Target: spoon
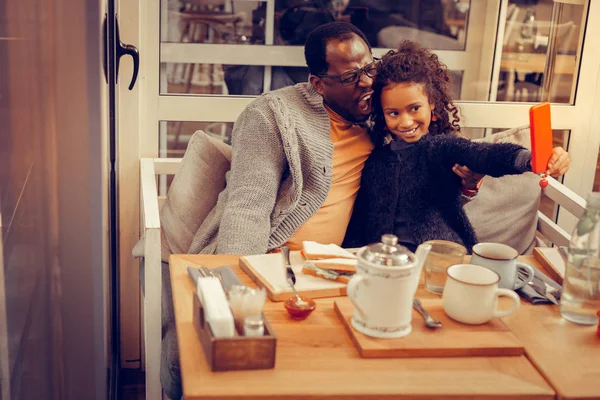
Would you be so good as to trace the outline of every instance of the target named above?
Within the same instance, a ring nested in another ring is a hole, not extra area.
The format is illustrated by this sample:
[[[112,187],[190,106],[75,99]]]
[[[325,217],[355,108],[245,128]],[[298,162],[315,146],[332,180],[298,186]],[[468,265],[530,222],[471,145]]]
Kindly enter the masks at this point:
[[[425,320],[425,324],[428,328],[433,329],[439,328],[443,326],[441,322],[434,320],[429,314],[423,307],[419,299],[415,298],[413,301],[413,308],[419,312],[424,318]]]
[[[296,301],[296,305],[301,308],[305,307],[309,305],[309,303],[302,299],[296,290],[293,284],[289,283],[292,288],[295,294]]]
[[[307,307],[310,303],[302,299],[296,290],[294,285],[295,285],[296,278],[291,266],[290,257],[290,252],[289,247],[285,246],[281,246],[281,250],[284,256],[284,260],[286,268],[286,274],[287,278],[286,278],[289,285],[292,289],[295,294],[296,299],[295,300],[297,306],[301,308]]]

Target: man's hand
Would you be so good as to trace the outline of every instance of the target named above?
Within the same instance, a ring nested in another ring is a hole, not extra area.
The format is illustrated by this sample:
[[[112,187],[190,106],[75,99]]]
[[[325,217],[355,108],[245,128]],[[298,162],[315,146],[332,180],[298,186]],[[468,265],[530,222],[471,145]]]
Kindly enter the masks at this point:
[[[462,186],[467,189],[474,190],[478,190],[480,182],[485,175],[481,174],[471,171],[468,167],[455,164],[453,167],[453,172],[461,178]]]
[[[556,178],[557,177],[565,174],[568,170],[570,166],[570,157],[568,153],[561,147],[555,147],[552,151],[552,155],[548,163],[546,174]]]

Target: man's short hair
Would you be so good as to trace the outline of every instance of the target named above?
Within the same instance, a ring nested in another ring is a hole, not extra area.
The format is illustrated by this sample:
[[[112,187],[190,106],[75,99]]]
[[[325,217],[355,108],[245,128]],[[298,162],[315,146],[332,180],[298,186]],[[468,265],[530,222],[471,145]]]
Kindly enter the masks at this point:
[[[319,26],[310,33],[306,41],[304,51],[305,59],[311,74],[316,75],[325,74],[329,68],[326,58],[326,46],[328,41],[332,39],[345,40],[349,40],[355,35],[362,39],[368,47],[371,53],[371,47],[367,39],[362,31],[350,23],[339,21],[335,22],[327,23]]]

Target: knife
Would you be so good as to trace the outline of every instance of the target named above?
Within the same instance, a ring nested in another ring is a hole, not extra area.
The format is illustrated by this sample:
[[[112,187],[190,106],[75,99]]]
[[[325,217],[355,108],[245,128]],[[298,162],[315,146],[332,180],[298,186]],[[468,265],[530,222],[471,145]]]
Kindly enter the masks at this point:
[[[296,282],[296,277],[291,265],[290,258],[290,251],[289,247],[285,246],[281,246],[281,250],[284,256],[284,261],[286,269],[286,275],[288,283],[293,286]]]

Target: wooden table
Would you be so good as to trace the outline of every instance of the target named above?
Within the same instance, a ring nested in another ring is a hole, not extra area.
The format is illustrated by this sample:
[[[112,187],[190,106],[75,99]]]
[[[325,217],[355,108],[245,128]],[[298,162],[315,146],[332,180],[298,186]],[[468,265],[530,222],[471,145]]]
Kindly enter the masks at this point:
[[[238,266],[238,256],[173,255],[171,259],[171,274],[184,394],[186,399],[273,399],[277,398],[317,400],[322,399],[404,399],[417,397],[421,399],[437,399],[451,397],[464,399],[491,398],[554,399],[555,391],[525,356],[517,357],[414,358],[408,359],[361,359],[333,309],[333,299],[317,299],[317,308],[307,320],[299,322],[290,320],[281,303],[266,302],[265,313],[278,337],[275,369],[270,370],[211,372],[206,362],[192,323],[192,297],[194,288],[185,268],[189,265],[215,267],[229,264],[239,276],[244,284],[254,285]],[[526,318],[519,316],[511,320],[511,325],[527,331]],[[543,349],[550,342],[549,359],[557,342],[548,337],[543,338]],[[562,371],[562,360],[557,360],[552,368],[574,376],[574,371]],[[420,288],[419,297],[435,297]],[[525,306],[519,313],[529,313],[529,307]],[[532,316],[542,311],[531,310]],[[563,346],[570,347],[568,340]],[[548,371],[547,376],[556,376]]]

